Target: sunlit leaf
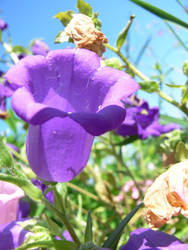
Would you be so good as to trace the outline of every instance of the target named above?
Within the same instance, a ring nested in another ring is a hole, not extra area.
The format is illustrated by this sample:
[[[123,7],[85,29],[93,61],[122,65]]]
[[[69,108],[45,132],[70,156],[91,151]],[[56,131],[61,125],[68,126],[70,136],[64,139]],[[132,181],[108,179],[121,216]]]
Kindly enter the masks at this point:
[[[84,14],[91,17],[92,15],[92,7],[87,3],[83,0],[78,0],[77,3],[77,5],[76,6],[80,13]]]
[[[54,17],[60,20],[61,22],[64,26],[65,28],[71,20],[72,19],[72,15],[75,13],[73,11],[67,10],[69,11],[61,12],[57,13]]]

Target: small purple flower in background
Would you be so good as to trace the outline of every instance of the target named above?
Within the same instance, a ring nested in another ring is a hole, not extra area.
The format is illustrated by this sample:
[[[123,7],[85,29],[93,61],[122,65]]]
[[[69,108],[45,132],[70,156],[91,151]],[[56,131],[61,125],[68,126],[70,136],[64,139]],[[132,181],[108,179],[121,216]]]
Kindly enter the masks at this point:
[[[30,212],[30,205],[29,201],[22,199],[18,201],[20,202],[19,203],[17,213],[17,220],[21,220],[27,218],[29,216]]]
[[[8,28],[8,25],[4,20],[0,18],[0,30],[2,31]]]
[[[18,206],[19,200],[20,198],[24,197],[24,192],[20,188],[13,184],[2,181],[0,181],[0,215],[1,213],[0,220],[0,224],[5,224],[10,222],[16,219]]]
[[[6,98],[5,89],[3,85],[1,83],[0,85],[0,119],[4,119],[8,117],[8,113],[6,111]]]
[[[33,55],[41,55],[46,56],[47,54],[50,50],[47,44],[39,39],[38,39],[34,40],[34,41],[32,45],[32,51]]]
[[[169,132],[175,129],[179,129],[179,126],[176,124],[161,125],[158,121],[159,117],[159,108],[157,107],[150,108],[147,102],[143,100],[140,100],[137,96],[133,96],[126,100],[125,101],[125,106],[127,107],[126,111],[127,111],[125,120],[124,121],[121,125],[116,131],[117,134],[125,137],[126,136],[137,136],[141,139],[145,139],[149,137],[150,136],[160,136],[161,134]]]
[[[158,250],[187,250],[188,248],[188,244],[185,244],[175,237],[171,235],[169,235],[163,232],[158,231],[154,231],[150,229],[145,228],[141,228],[131,232],[130,237],[128,241],[124,246],[119,249],[122,250],[149,250],[153,249]]]
[[[39,188],[42,192],[44,195],[44,193],[47,189],[48,187],[43,183],[41,182],[43,181],[37,180],[32,180],[33,184]],[[49,202],[53,203],[54,199],[53,198],[53,193],[54,192],[51,191],[47,192],[47,194],[45,194],[45,198],[49,200]]]
[[[116,129],[124,120],[126,111],[121,100],[123,100],[138,90],[139,86],[129,75],[124,72],[108,67],[101,67],[99,58],[96,53],[90,51],[85,49],[61,49],[63,50],[50,51],[46,57],[40,56],[28,56],[20,61],[8,71],[5,77],[10,84],[19,87],[12,96],[12,106],[17,115],[25,121],[29,123],[29,131],[27,139],[27,154],[30,165],[34,172],[41,178],[50,181],[56,181],[63,182],[71,180],[81,172],[87,163],[93,142],[94,136],[100,135],[108,131]]]
[[[63,233],[63,237],[68,241],[73,241],[71,236],[69,232],[67,231],[69,230],[65,230]]]

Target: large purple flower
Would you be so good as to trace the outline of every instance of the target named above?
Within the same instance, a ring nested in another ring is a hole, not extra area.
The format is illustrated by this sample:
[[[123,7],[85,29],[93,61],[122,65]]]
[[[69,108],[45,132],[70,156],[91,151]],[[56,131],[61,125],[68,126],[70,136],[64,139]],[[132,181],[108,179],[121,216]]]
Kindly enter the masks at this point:
[[[15,92],[12,97],[12,106],[18,116],[30,124],[27,140],[27,154],[30,165],[37,175],[42,178],[49,181],[69,181],[81,172],[88,160],[94,137],[116,128],[121,124],[125,117],[126,112],[120,99],[124,99],[135,92],[139,87],[137,83],[127,74],[109,67],[101,67],[100,63],[100,59],[95,53],[85,49],[61,49],[63,50],[50,51],[46,57],[42,56],[28,56],[20,61],[8,71],[5,77],[10,83],[20,87]]]
[[[179,129],[179,126],[176,124],[161,125],[158,121],[159,117],[159,108],[157,107],[150,108],[148,103],[146,101],[142,100],[135,96],[133,96],[124,101],[127,108],[126,111],[127,111],[125,120],[124,121],[121,125],[116,131],[118,135],[125,136],[133,136],[137,135],[140,139],[145,139],[149,137],[150,136],[160,136],[161,134],[169,132],[175,129]]]
[[[171,235],[169,235],[163,232],[158,231],[154,231],[150,229],[145,228],[141,228],[131,232],[130,237],[128,241],[120,250],[152,250],[150,249],[157,250],[184,250],[188,249],[188,244],[185,244],[175,237]]]

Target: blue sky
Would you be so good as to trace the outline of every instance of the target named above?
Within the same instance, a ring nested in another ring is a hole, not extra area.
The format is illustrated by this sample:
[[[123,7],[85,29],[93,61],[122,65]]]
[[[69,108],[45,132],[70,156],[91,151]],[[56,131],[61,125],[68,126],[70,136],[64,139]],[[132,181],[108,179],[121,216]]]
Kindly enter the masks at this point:
[[[170,67],[174,67],[174,71],[167,80],[178,84],[182,84],[186,81],[182,73],[181,68],[183,63],[187,58],[187,53],[181,48],[176,48],[177,42],[173,35],[169,31],[167,27],[162,20],[138,6],[128,0],[118,0],[114,1],[104,0],[88,0],[87,2],[91,5],[94,11],[99,12],[99,17],[102,22],[102,30],[108,38],[110,44],[114,46],[118,34],[126,24],[129,18],[130,14],[135,14],[136,17],[130,31],[130,58],[134,63],[139,51],[148,37],[151,37],[151,42],[143,58],[139,65],[140,70],[149,76],[156,73],[153,68],[155,62],[159,62],[166,71]],[[72,10],[76,11],[76,0],[30,0],[0,0],[0,15],[9,25],[9,29],[12,39],[13,45],[20,45],[27,46],[33,38],[42,38],[48,44],[51,49],[57,49],[66,45],[58,45],[54,44],[54,39],[56,35],[63,27],[59,21],[52,16],[61,11]],[[188,16],[175,0],[146,0],[150,3],[155,5],[188,22]],[[188,41],[187,30],[176,25],[172,24],[172,26],[184,41]],[[144,93],[139,93],[150,102],[152,106],[158,104],[158,99],[156,94],[149,95]],[[165,113],[175,113],[179,117],[178,111],[174,109],[169,105],[165,105]],[[176,98],[179,98],[180,92],[164,88],[168,93]],[[106,57],[116,56],[108,51],[105,54]],[[185,5],[188,4],[188,0],[181,0]]]

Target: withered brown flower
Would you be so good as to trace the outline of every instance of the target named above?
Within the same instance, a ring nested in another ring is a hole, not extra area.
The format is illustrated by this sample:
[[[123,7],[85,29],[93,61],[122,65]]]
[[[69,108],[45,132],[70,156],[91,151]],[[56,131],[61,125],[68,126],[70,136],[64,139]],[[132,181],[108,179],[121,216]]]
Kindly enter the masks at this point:
[[[105,47],[103,44],[108,42],[108,40],[104,34],[100,31],[96,29],[93,22],[91,18],[83,14],[74,14],[73,18],[72,19],[65,29],[65,33],[74,40],[74,42],[76,46],[76,48],[84,48],[95,52],[101,57],[104,51],[105,51]]]
[[[169,168],[166,172],[162,174],[158,177],[147,191],[144,199],[145,209],[145,216],[150,228],[156,228],[160,227],[170,220],[172,216],[176,216],[180,214],[180,213],[187,217],[188,217],[188,160],[185,160],[176,164]]]

